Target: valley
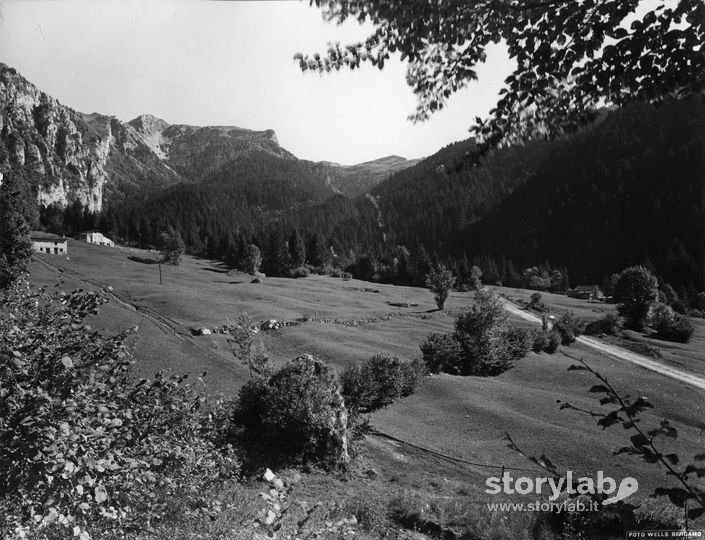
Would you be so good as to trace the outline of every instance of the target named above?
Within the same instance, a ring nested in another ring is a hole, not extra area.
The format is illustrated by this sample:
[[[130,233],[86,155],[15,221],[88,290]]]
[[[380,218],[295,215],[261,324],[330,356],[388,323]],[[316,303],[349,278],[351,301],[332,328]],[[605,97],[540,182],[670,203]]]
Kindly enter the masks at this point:
[[[90,324],[101,332],[112,333],[137,325],[139,330],[131,346],[138,361],[134,375],[148,377],[158,370],[198,374],[207,370],[206,391],[232,398],[248,377],[247,368],[234,360],[223,334],[192,335],[191,329],[216,328],[246,311],[255,321],[291,321],[299,324],[259,333],[269,357],[279,365],[303,353],[311,353],[339,369],[381,351],[407,360],[419,356],[418,344],[430,333],[451,331],[455,317],[472,302],[472,293],[451,293],[445,313],[436,311],[431,295],[426,289],[388,285],[314,275],[304,279],[265,278],[262,284],[253,284],[249,275],[230,271],[220,262],[185,256],[180,266],[162,265],[163,285],[159,284],[157,264],[145,264],[154,254],[132,248],[105,248],[69,240],[69,259],[40,254],[33,265],[34,284],[54,288],[110,288],[113,299]],[[446,467],[452,467],[454,490],[460,485],[472,491],[471,504],[485,504],[484,483],[488,470],[506,468],[532,470],[532,464],[506,447],[506,432],[530,455],[545,454],[562,467],[587,473],[603,469],[618,477],[631,475],[638,479],[643,497],[664,481],[663,471],[632,458],[612,455],[626,440],[622,428],[600,429],[592,418],[559,409],[559,401],[590,409],[601,408],[588,390],[595,382],[583,372],[566,371],[575,361],[561,352],[551,355],[531,353],[514,368],[496,378],[459,377],[442,374],[429,377],[415,394],[371,416],[372,434],[364,444],[365,465],[380,472],[379,482],[403,482],[404,489],[429,490],[420,477],[446,478]],[[700,451],[704,390],[598,351],[584,341],[560,350],[587,362],[623,393],[648,396],[655,408],[644,414],[643,423],[652,425],[666,417],[678,430],[677,452],[685,459]],[[705,335],[705,327],[698,325],[692,342],[699,344]],[[691,364],[694,379],[702,381],[702,358],[699,365]],[[573,308],[593,305],[563,297]],[[529,321],[512,314],[514,324],[531,325]],[[512,297],[522,290],[497,290]],[[414,306],[400,309],[392,304]]]

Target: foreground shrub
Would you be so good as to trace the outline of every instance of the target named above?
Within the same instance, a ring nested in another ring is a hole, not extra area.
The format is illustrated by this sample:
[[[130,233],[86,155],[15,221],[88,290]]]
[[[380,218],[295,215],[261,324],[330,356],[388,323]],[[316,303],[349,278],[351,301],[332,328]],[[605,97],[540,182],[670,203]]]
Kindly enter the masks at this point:
[[[560,316],[555,322],[554,327],[560,335],[562,345],[569,345],[575,342],[576,338],[582,334],[583,328],[582,324],[572,311],[568,311]]]
[[[2,297],[0,326],[0,470],[5,471],[0,491],[0,537],[6,539],[52,533],[57,537],[86,537],[98,529],[136,530],[170,517],[175,498],[189,509],[198,509],[211,503],[202,499],[205,490],[225,476],[238,474],[239,466],[230,450],[218,446],[225,417],[221,403],[210,404],[184,381],[186,377],[157,374],[153,380],[132,381],[127,374],[133,362],[125,343],[132,331],[105,338],[82,323],[106,301],[99,293],[78,291],[51,295],[32,291],[27,284],[19,284]]]
[[[235,434],[244,446],[250,458],[260,456],[265,462],[268,458],[274,463],[278,461],[287,461],[295,463],[326,462],[335,457],[328,454],[331,447],[331,431],[336,413],[337,383],[325,363],[309,355],[304,355],[291,361],[269,377],[257,377],[247,382],[241,389],[234,407],[232,419],[239,432]]]
[[[437,334],[430,336],[421,346],[424,359],[430,372],[443,371],[455,374],[489,376],[497,375],[507,370],[530,350],[532,342],[529,332],[513,328],[508,321],[508,314],[501,299],[492,292],[483,290],[476,293],[475,304],[456,319],[455,332],[449,337],[442,337]]]
[[[420,382],[425,372],[425,367],[422,361],[404,362],[393,356],[378,354],[364,362],[357,362],[347,367],[340,375],[340,381],[342,388],[342,393],[349,407],[363,413],[368,413],[386,406],[400,398],[405,397],[413,393]]]

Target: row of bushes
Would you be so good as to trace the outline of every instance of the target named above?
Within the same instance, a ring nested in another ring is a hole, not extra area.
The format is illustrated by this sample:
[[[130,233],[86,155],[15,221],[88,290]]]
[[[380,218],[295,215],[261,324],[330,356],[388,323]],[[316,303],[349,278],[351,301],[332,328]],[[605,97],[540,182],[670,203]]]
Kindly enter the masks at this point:
[[[653,337],[663,340],[684,343],[689,342],[694,332],[694,328],[687,316],[677,313],[671,306],[658,302],[651,307],[646,320],[646,326],[654,331]],[[585,328],[585,333],[591,335],[619,335],[625,325],[625,321],[620,315],[609,313],[602,318],[588,324]]]

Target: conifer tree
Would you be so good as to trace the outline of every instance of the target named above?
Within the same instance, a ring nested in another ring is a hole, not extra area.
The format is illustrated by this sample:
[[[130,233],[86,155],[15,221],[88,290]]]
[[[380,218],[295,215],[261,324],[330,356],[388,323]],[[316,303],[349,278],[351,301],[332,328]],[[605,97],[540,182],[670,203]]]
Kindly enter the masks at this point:
[[[5,288],[24,272],[28,270],[32,252],[32,244],[29,236],[30,228],[29,222],[31,213],[29,209],[28,193],[21,176],[10,173],[4,179],[0,185],[0,288]]]

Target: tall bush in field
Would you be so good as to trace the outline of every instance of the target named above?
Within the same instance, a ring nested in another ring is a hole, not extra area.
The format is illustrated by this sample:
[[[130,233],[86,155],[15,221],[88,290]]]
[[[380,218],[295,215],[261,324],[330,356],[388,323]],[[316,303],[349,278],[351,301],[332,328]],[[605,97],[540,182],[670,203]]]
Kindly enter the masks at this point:
[[[443,371],[460,375],[494,376],[506,371],[518,360],[528,353],[532,345],[532,340],[526,330],[514,327],[508,322],[509,315],[501,299],[490,291],[483,290],[476,292],[474,305],[458,317],[453,334],[432,334],[420,347],[429,371],[434,372]]]
[[[405,397],[413,393],[425,373],[425,367],[420,360],[405,362],[396,357],[383,354],[377,354],[365,361],[353,363],[341,373],[340,378],[342,393],[350,407],[362,413],[368,413],[389,405],[398,399]]]
[[[628,327],[637,330],[642,330],[646,322],[651,308],[658,299],[658,282],[655,276],[646,268],[642,266],[634,266],[621,271],[614,287],[614,296],[619,314],[625,318]]]
[[[456,280],[455,276],[443,264],[439,264],[433,266],[425,278],[426,285],[430,291],[434,293],[434,298],[438,309],[443,309],[450,291],[455,284]]]

